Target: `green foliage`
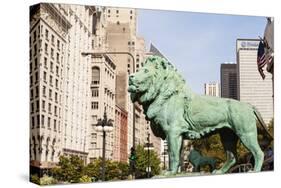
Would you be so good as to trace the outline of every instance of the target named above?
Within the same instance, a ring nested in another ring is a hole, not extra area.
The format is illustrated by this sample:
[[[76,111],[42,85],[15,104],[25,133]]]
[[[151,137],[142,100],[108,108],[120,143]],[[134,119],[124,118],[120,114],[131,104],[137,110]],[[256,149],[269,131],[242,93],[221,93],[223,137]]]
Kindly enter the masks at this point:
[[[58,167],[53,168],[51,171],[55,178],[61,181],[66,181],[71,183],[75,183],[79,182],[80,178],[83,176],[84,164],[83,160],[82,160],[77,156],[71,156],[70,158],[63,156],[61,156],[58,165]]]
[[[30,176],[30,181],[36,184],[40,185],[40,179],[37,174],[34,174]]]
[[[105,179],[106,181],[111,180],[122,180],[127,179],[127,178],[129,174],[129,168],[127,163],[120,162],[107,160],[105,162]],[[96,159],[85,167],[84,172],[87,176],[92,177],[97,180],[101,180],[102,178],[102,160],[100,159]]]
[[[78,182],[82,183],[87,182],[97,181],[102,179],[102,162],[101,158],[97,159],[85,166],[83,160],[76,156],[67,157],[61,156],[57,167],[54,168],[50,171],[54,178],[61,182],[78,183]],[[129,167],[127,163],[120,162],[107,160],[105,162],[105,181],[116,180],[120,180],[127,179],[129,174]]]
[[[89,176],[85,175],[83,175],[79,180],[80,183],[87,183],[92,182],[92,180]]]
[[[274,134],[274,119],[272,118],[268,125],[268,130],[269,132],[272,136],[273,138]],[[272,140],[270,144],[270,147],[273,148],[274,141]]]
[[[148,167],[148,151],[144,149],[144,147],[140,145],[138,145],[136,151],[136,178],[146,178],[147,176],[146,168]],[[151,170],[151,176],[154,176],[159,174],[160,172],[160,163],[161,163],[156,152],[152,150],[150,150],[150,154],[149,154]]]
[[[45,175],[41,178],[40,179],[40,185],[50,185],[58,183],[57,182],[57,180],[56,180],[52,177]]]
[[[222,161],[226,160],[225,155],[225,154],[220,138],[219,134],[215,134],[207,138],[192,141],[192,146],[193,144],[194,149],[198,150],[203,156],[207,156],[216,158]]]
[[[192,141],[192,144],[196,150],[200,151],[203,156],[207,156],[217,158],[219,162],[224,162],[226,159],[225,152],[222,145],[219,134],[215,134],[207,138]],[[241,161],[245,161],[246,160],[245,158],[249,152],[248,151],[240,141],[238,141],[237,146],[237,150],[238,164],[240,160]]]

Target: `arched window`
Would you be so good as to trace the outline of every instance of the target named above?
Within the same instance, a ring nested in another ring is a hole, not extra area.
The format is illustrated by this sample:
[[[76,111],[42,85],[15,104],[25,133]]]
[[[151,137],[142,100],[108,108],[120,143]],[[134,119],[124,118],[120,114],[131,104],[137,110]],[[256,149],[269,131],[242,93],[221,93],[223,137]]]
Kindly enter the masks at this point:
[[[97,67],[92,67],[92,84],[99,84],[100,82],[100,69]]]

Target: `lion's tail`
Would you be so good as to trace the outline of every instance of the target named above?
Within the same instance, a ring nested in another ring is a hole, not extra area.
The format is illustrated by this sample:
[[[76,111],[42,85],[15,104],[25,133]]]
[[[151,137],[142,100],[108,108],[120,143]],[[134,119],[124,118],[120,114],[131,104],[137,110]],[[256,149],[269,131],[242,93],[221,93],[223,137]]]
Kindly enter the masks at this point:
[[[273,137],[268,130],[266,124],[263,119],[259,111],[254,107],[253,106],[253,111],[260,125],[261,126],[257,128],[261,129],[261,131],[268,141],[271,142],[273,139]]]

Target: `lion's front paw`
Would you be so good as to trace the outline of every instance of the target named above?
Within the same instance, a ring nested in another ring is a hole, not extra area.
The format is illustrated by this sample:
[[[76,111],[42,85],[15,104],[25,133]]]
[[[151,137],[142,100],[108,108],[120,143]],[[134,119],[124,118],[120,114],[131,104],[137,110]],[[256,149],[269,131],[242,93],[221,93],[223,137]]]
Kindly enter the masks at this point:
[[[212,174],[223,174],[223,171],[221,170],[214,170],[213,169]]]
[[[162,174],[165,176],[169,176],[176,175],[176,172],[174,172],[170,170],[166,171]]]

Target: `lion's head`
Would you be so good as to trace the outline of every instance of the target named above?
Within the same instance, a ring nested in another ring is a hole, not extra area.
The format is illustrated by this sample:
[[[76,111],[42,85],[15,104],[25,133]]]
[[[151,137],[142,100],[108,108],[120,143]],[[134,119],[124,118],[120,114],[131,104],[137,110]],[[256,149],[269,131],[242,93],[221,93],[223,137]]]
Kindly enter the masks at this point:
[[[168,79],[171,80],[178,80],[180,74],[176,73],[176,70],[168,61],[163,58],[157,56],[154,56],[147,58],[143,67],[139,69],[139,71],[135,73],[130,75],[129,80],[129,86],[128,90],[131,94],[131,98],[132,102],[136,102],[137,101],[141,103],[148,102],[152,100],[156,97],[157,97],[160,92],[163,93],[163,85],[167,85],[167,80],[168,76],[169,78],[173,77],[175,79]],[[175,89],[173,85],[172,88],[166,89],[170,90],[171,89]],[[180,78],[181,82],[184,79]]]

